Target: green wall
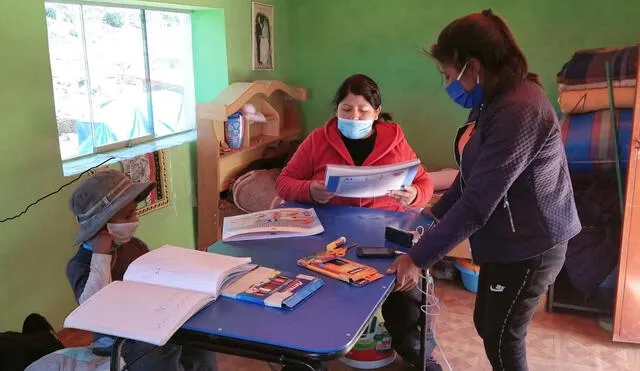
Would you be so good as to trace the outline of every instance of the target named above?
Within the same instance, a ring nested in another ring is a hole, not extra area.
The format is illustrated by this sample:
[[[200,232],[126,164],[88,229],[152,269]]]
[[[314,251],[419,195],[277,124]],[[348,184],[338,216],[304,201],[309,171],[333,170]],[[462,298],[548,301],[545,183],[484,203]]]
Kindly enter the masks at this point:
[[[291,39],[291,47],[294,52],[292,70],[294,80],[311,91],[311,100],[304,105],[305,120],[309,128],[320,127],[332,113],[330,103],[335,91],[344,78],[355,73],[364,73],[375,79],[382,89],[384,110],[392,112],[395,120],[403,126],[410,143],[428,167],[453,166],[451,143],[456,129],[466,117],[465,111],[450,101],[444,90],[434,63],[417,51],[432,44],[443,27],[455,18],[489,7],[505,17],[528,57],[531,70],[540,74],[550,97],[554,102],[557,98],[555,75],[575,49],[622,45],[639,41],[640,23],[636,20],[640,12],[640,1],[616,0],[608,2],[576,0],[539,0],[531,1],[509,0],[484,1],[404,0],[342,0],[338,1],[294,1],[291,5],[291,27],[296,30]]]
[[[529,57],[532,70],[541,74],[552,99],[556,98],[554,74],[575,49],[624,44],[638,41],[640,2],[616,0],[606,5],[593,1],[513,1],[335,0],[264,0],[275,5],[276,70],[272,72],[251,72],[250,0],[166,0],[156,1],[124,0],[118,2],[194,9],[194,37],[199,44],[195,54],[197,96],[200,101],[213,98],[225,82],[272,78],[296,82],[310,91],[310,100],[303,106],[308,129],[320,126],[331,114],[330,100],[339,83],[348,75],[361,72],[371,75],[382,86],[385,110],[391,111],[405,128],[410,142],[428,166],[451,165],[450,142],[456,127],[466,114],[451,102],[444,93],[433,63],[417,52],[421,47],[432,43],[443,26],[456,17],[488,7],[505,16]],[[2,1],[0,8],[0,151],[0,219],[18,212],[28,203],[72,178],[62,178],[56,130],[43,0]],[[69,188],[46,200],[15,221],[0,224],[0,302],[3,306],[0,316],[0,331],[19,328],[24,317],[31,312],[41,312],[59,327],[64,317],[75,305],[64,272],[66,263],[75,251],[71,244],[76,224],[66,205],[73,187]],[[194,247],[194,145],[187,144],[168,150],[171,202],[169,206],[143,217],[140,235],[153,248],[165,243]],[[226,60],[219,51],[225,46],[220,37],[222,16],[225,24],[227,77],[208,69],[207,60],[219,67]]]
[[[0,219],[17,213],[32,201],[73,178],[63,178],[58,147],[53,95],[48,55],[46,25],[42,0],[3,1],[0,7],[0,134]],[[14,221],[0,224],[0,302],[3,308],[0,312],[0,331],[19,329],[25,316],[32,312],[43,313],[57,328],[75,305],[65,274],[66,263],[76,250],[71,244],[75,231],[75,221],[66,206],[74,185],[34,207],[25,215]],[[210,48],[197,51],[214,61],[224,62],[224,43],[219,39],[220,25],[205,22],[225,19],[228,82],[271,78],[282,79],[290,61],[288,13],[289,3],[285,0],[262,1],[275,4],[277,65],[274,72],[251,72],[250,19],[251,0],[183,0],[150,2],[130,0],[126,3],[185,8],[194,9],[194,32],[198,32],[198,48]],[[139,235],[153,248],[166,243],[189,247],[195,246],[194,223],[194,144],[186,144],[167,151],[172,202],[169,206],[143,217]],[[220,88],[220,81],[226,81],[227,76],[211,76],[211,71],[196,62],[196,86],[199,100],[212,99]],[[211,41],[207,43],[207,29],[211,29]],[[218,8],[214,12],[205,8]]]

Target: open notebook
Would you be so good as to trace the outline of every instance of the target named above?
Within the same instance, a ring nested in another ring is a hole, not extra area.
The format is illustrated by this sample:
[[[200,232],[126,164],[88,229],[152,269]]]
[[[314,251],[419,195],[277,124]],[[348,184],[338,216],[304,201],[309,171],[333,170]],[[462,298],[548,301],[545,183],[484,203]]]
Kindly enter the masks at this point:
[[[64,322],[65,327],[86,330],[145,342],[157,345],[164,345],[169,339],[191,316],[220,295],[222,286],[243,274],[255,268],[250,258],[239,258],[166,245],[143,255],[130,264],[122,281],[114,281],[89,298],[71,313]]]

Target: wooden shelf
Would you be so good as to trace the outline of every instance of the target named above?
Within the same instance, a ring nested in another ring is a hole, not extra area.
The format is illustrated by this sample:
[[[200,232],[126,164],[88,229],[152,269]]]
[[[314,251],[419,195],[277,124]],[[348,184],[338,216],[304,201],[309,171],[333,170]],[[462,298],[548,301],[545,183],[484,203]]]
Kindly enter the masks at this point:
[[[263,148],[268,146],[281,140],[293,139],[300,134],[301,130],[297,128],[292,128],[282,132],[279,136],[266,135],[262,135],[257,137],[251,138],[248,146],[230,150],[231,151],[220,153],[220,161],[223,161],[230,157],[259,148]]]
[[[254,97],[258,95],[262,95],[268,97],[272,96],[274,92],[281,91],[297,101],[303,101],[307,99],[307,93],[306,89],[290,87],[280,81],[274,80],[259,80],[252,82],[239,82],[233,83],[211,102],[198,105],[198,118],[219,121],[224,121],[227,117],[241,109],[244,104],[248,102]]]
[[[223,161],[229,158],[244,152],[250,151],[256,148],[265,147],[280,140],[279,136],[262,135],[262,136],[251,138],[250,143],[248,146],[237,149],[233,149],[227,152],[223,152],[220,156],[220,161]]]
[[[264,152],[265,148],[281,140],[285,140],[296,139],[299,135],[300,130],[291,130],[287,133],[279,136],[261,136],[253,139],[249,147],[244,147],[230,151],[220,155],[219,164],[219,186],[221,191],[228,189],[231,182],[239,172],[252,162],[261,158]]]
[[[280,135],[281,139],[295,139],[292,137],[295,137],[301,134],[301,129],[299,128],[285,128],[281,133]]]
[[[219,212],[218,208],[220,192],[228,189],[230,182],[253,161],[262,158],[265,148],[281,140],[297,139],[301,132],[301,121],[298,109],[298,101],[307,100],[307,90],[300,88],[290,87],[280,81],[259,80],[252,82],[243,82],[233,83],[211,102],[198,104],[197,110],[198,124],[197,155],[198,249],[205,249],[219,239]],[[247,120],[243,124],[243,147],[220,154],[220,142],[225,140],[224,132],[225,122],[230,115],[241,110],[246,103],[251,104],[268,119],[264,122],[252,122]]]

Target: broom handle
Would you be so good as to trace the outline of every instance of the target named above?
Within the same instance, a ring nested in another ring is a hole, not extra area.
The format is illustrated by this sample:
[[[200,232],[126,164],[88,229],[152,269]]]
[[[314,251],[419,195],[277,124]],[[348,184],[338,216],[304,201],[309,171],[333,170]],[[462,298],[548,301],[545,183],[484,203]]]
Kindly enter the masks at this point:
[[[610,119],[613,136],[615,162],[616,170],[617,190],[619,205],[619,210],[622,218],[624,211],[623,193],[620,160],[619,149],[617,117],[614,96],[614,91],[613,89],[611,65],[608,60],[605,65],[605,73],[607,84],[609,97]]]

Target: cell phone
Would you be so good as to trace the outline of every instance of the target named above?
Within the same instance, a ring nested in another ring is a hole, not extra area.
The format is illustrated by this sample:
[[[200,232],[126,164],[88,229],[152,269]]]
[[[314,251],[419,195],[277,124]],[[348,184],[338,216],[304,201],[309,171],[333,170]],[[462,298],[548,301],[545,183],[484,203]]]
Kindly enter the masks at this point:
[[[394,257],[396,256],[395,249],[383,247],[358,247],[356,252],[358,257],[365,258],[381,258]]]
[[[385,229],[385,239],[405,247],[410,248],[413,246],[413,240],[414,236],[408,231],[393,227],[387,226]]]

